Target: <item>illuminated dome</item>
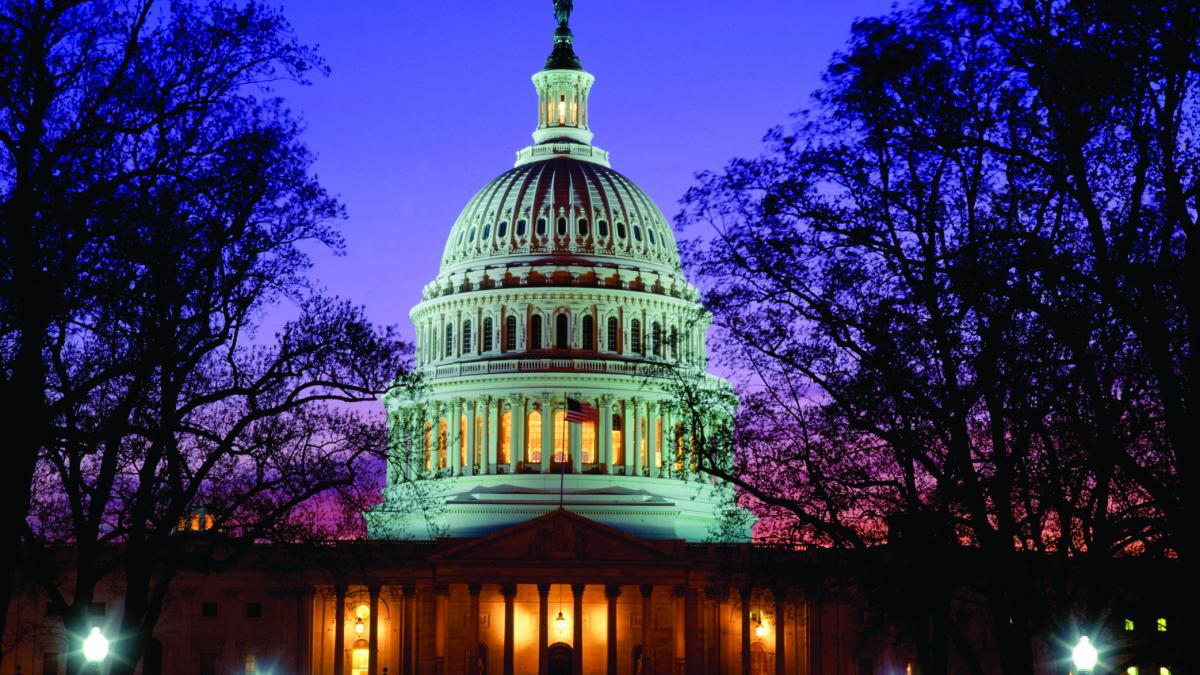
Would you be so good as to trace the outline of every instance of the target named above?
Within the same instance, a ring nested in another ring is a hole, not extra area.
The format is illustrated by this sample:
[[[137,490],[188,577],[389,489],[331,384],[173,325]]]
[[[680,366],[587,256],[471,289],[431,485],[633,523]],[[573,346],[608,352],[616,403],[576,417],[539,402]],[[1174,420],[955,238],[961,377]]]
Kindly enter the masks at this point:
[[[727,382],[707,373],[706,333],[711,320],[682,272],[677,244],[661,211],[641,189],[611,167],[607,153],[591,144],[588,105],[593,76],[581,69],[565,20],[557,27],[553,55],[532,79],[539,96],[534,144],[518,152],[515,164],[472,196],[451,229],[438,274],[410,315],[416,331],[416,363],[422,382],[418,389],[393,390],[385,399],[394,442],[384,502],[366,515],[371,538],[398,539],[481,535],[562,507],[642,537],[692,540],[748,538],[750,515],[731,506],[732,490],[697,470],[696,447],[729,420],[737,401]],[[681,382],[706,395],[703,409],[680,407],[678,397]],[[730,530],[729,514],[744,516]]]

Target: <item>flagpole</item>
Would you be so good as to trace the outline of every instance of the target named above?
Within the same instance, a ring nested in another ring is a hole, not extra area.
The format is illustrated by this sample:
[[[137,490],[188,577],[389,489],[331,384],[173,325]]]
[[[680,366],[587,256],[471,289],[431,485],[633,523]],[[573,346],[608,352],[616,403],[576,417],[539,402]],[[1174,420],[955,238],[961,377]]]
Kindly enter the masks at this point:
[[[569,444],[567,437],[568,422],[567,418],[569,411],[568,395],[564,392],[564,423],[562,439],[563,440],[564,450],[568,449]],[[565,460],[560,465],[560,509],[562,509],[564,504],[565,478]],[[567,453],[564,451],[564,460]]]

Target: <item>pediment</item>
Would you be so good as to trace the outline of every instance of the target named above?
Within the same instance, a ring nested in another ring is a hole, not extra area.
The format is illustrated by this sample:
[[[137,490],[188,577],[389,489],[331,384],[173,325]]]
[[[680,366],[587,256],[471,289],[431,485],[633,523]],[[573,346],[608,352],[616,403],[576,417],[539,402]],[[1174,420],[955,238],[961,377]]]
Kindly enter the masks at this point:
[[[558,509],[542,516],[458,545],[431,557],[431,562],[477,562],[570,563],[612,564],[631,563],[676,562],[680,559],[654,544],[563,509]]]

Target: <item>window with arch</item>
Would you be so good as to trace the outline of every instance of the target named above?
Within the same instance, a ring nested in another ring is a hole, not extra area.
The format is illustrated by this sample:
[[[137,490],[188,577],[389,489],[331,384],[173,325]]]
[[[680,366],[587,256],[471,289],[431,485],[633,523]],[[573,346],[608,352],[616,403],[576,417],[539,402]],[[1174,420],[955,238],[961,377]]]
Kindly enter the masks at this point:
[[[612,461],[614,465],[623,465],[625,461],[623,446],[623,426],[622,417],[619,413],[621,403],[614,403],[614,412],[612,416],[611,446],[612,448]]]
[[[482,328],[482,347],[483,351],[488,352],[492,351],[494,342],[493,331],[493,321],[491,317],[487,317],[483,319]]]
[[[465,355],[473,352],[471,341],[472,339],[472,325],[470,320],[466,320],[463,322],[462,335],[462,346],[461,353]]]
[[[539,409],[535,408],[528,413],[526,423],[526,434],[525,461],[530,462],[540,462],[541,458],[541,438],[542,428],[541,413]]]
[[[568,329],[569,319],[566,313],[558,313],[555,318],[555,347],[558,349],[566,349],[569,347],[568,336]]]
[[[619,323],[616,317],[609,317],[607,321],[607,350],[614,353],[618,352]]]
[[[517,321],[515,316],[509,315],[505,321],[505,327],[504,350],[509,351],[516,349],[517,335]]]
[[[567,221],[565,217],[559,217],[556,222],[556,231],[557,235],[562,236],[566,236],[567,232]]]
[[[530,323],[530,327],[528,339],[529,349],[534,350],[538,350],[542,349],[543,328],[542,323],[542,318],[540,314],[534,314],[531,318]]]
[[[594,333],[594,320],[592,316],[587,315],[582,318],[582,348],[589,351],[594,350],[595,346]]]
[[[651,346],[653,355],[657,357],[662,357],[662,328],[659,322],[656,321],[652,323]]]
[[[641,328],[640,320],[634,318],[631,322],[631,345],[633,353],[642,353]]]
[[[453,350],[454,344],[453,335],[454,333],[453,324],[447,323],[445,327],[444,346],[444,352],[443,356],[446,358],[453,356]]]

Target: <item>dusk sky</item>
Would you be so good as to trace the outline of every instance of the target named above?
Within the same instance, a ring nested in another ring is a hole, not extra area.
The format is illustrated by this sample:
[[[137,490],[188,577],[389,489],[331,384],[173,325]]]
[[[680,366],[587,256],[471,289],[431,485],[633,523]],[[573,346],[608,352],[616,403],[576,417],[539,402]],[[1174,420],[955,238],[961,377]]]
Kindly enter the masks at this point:
[[[505,0],[501,2],[414,2],[294,0],[282,6],[302,42],[317,45],[332,72],[306,88],[281,87],[278,91],[308,123],[307,141],[319,158],[315,169],[328,189],[342,198],[350,217],[341,227],[347,242],[347,256],[316,255],[315,278],[332,292],[365,305],[374,321],[397,325],[411,339],[408,310],[419,301],[421,288],[435,276],[447,234],[457,215],[476,190],[513,165],[515,151],[531,143],[537,100],[530,80],[550,52],[555,24],[550,0]],[[613,166],[644,188],[670,220],[696,172],[720,167],[732,157],[758,153],[764,132],[806,104],[832,54],[845,44],[853,19],[887,12],[891,3],[883,0],[692,2],[655,2],[627,0],[579,0],[571,20],[576,52],[595,78],[590,111],[596,145],[610,152]]]

